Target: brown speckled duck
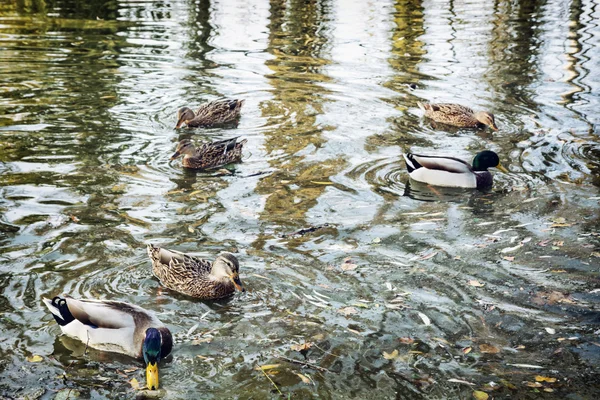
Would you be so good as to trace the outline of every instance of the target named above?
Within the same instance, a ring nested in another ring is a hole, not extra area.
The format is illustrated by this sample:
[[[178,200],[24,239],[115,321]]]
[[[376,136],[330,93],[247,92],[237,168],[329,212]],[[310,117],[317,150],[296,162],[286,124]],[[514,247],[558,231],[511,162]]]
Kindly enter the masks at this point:
[[[179,128],[184,124],[188,127],[209,127],[215,125],[230,123],[234,121],[240,117],[241,108],[245,100],[232,99],[225,99],[223,100],[217,100],[202,104],[199,108],[196,113],[191,109],[187,107],[183,107],[178,110],[177,117],[177,123],[175,129]]]
[[[194,297],[207,300],[223,298],[232,295],[237,290],[244,292],[245,290],[239,276],[239,262],[233,254],[226,252],[220,253],[213,262],[190,255],[165,249],[149,244],[146,250],[152,262],[153,273],[160,280],[163,285],[172,290]]]
[[[228,164],[241,161],[242,155],[242,149],[247,140],[245,139],[237,142],[238,137],[209,143],[204,143],[197,149],[189,139],[180,140],[175,153],[171,157],[171,161],[183,155],[183,166],[187,168],[205,170],[217,168]]]
[[[461,105],[448,103],[439,103],[435,104],[418,102],[418,107],[425,112],[425,116],[432,119],[437,122],[458,127],[466,127],[473,128],[485,125],[496,131],[498,130],[493,114],[485,111],[474,112],[472,109]]]

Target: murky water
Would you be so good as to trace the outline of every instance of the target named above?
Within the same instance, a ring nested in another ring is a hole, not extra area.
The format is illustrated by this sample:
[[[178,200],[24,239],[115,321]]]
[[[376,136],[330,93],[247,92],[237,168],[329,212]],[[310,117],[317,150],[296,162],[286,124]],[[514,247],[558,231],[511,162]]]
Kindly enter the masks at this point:
[[[62,335],[40,300],[58,294],[129,301],[155,311],[177,337],[176,349],[160,370],[164,398],[471,398],[477,389],[495,398],[586,398],[600,393],[599,381],[600,153],[600,52],[599,5],[594,0],[484,1],[345,1],[69,1],[20,0],[0,4],[0,133],[1,139],[0,396],[11,398],[69,396],[104,398],[135,397],[130,379],[144,380],[140,364],[124,356],[98,352]],[[167,291],[152,276],[144,246],[150,242],[211,257],[223,250],[237,252],[248,293],[220,302],[201,302]],[[405,151],[449,153],[469,160],[481,149],[496,150],[511,174],[497,173],[494,189],[486,192],[432,190],[409,181],[401,156]],[[244,160],[231,175],[188,172],[169,159],[179,139],[219,139],[238,135],[248,139]],[[222,97],[247,99],[238,128],[173,131],[176,108]],[[445,129],[422,118],[416,101],[456,101],[495,113],[501,131]],[[314,344],[304,354],[290,348],[305,341]],[[280,363],[265,376],[256,366]],[[42,362],[27,361],[31,355],[42,355]],[[303,234],[292,234],[309,227],[322,227]],[[277,357],[300,360],[311,367]]]

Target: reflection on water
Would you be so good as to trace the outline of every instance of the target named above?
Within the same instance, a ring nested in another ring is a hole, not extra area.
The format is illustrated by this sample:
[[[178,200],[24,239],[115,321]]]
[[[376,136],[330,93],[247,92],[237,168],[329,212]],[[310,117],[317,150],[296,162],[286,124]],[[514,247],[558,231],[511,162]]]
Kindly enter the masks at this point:
[[[40,298],[57,294],[125,300],[155,311],[176,335],[175,351],[164,365],[162,383],[167,398],[185,398],[201,392],[207,398],[317,397],[332,398],[469,398],[476,389],[495,397],[588,397],[598,392],[598,305],[600,146],[598,139],[599,9],[594,1],[469,1],[213,0],[160,2],[35,0],[0,4],[0,254],[4,262],[0,268],[0,396],[11,398],[50,398],[65,388],[98,398],[133,397],[130,379],[143,380],[141,365],[127,357],[86,350],[84,345],[65,337],[43,308]],[[224,301],[204,303],[167,291],[152,277],[144,246],[148,241],[211,258],[223,250],[237,253],[248,292]],[[409,181],[401,155],[405,151],[450,154],[469,161],[482,148],[496,151],[511,174],[495,173],[495,186],[485,192],[435,188]],[[187,171],[168,159],[179,140],[209,141],[234,136],[248,138],[243,161],[228,174]],[[246,99],[239,126],[173,131],[176,109],[223,97]],[[422,117],[416,101],[451,101],[494,112],[500,131],[443,128]],[[256,366],[280,363],[267,377]],[[307,342],[313,345],[301,354],[290,346]],[[33,354],[43,356],[42,362],[26,361]],[[558,379],[536,383],[535,375]]]

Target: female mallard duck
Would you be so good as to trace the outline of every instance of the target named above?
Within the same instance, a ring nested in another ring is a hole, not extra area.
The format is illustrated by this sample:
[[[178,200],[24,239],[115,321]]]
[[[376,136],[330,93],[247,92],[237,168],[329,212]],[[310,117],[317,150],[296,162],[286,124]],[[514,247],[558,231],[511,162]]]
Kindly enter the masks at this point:
[[[180,140],[175,153],[171,157],[171,161],[183,155],[184,155],[182,163],[184,167],[194,169],[200,169],[204,170],[217,168],[228,164],[241,161],[242,155],[242,149],[247,140],[245,139],[237,143],[238,137],[209,143],[204,143],[197,149],[189,139]]]
[[[158,363],[171,352],[173,343],[171,333],[157,317],[141,307],[128,303],[104,300],[77,300],[68,296],[62,297],[57,296],[51,300],[46,298],[42,299],[65,335],[78,339],[92,348],[106,351],[122,353],[139,359],[143,358],[146,364],[147,387],[153,391],[159,388],[158,372]]]
[[[160,280],[163,285],[172,290],[194,297],[209,300],[222,298],[231,295],[237,290],[244,292],[243,285],[239,277],[239,264],[237,259],[233,254],[225,252],[219,254],[213,263],[207,260],[186,254],[165,249],[149,244],[146,250],[152,262],[153,273]]]
[[[466,162],[452,157],[438,156],[420,155],[409,153],[404,156],[409,175],[413,180],[436,186],[471,188],[484,188],[492,185],[493,179],[492,174],[486,169],[495,167],[506,173],[509,173],[500,163],[498,155],[492,151],[486,150],[479,153],[474,157],[472,166]]]
[[[183,107],[178,110],[177,117],[177,123],[175,129],[180,128],[184,123],[189,127],[209,127],[214,125],[230,123],[234,121],[240,117],[241,108],[245,100],[232,99],[234,100],[225,99],[223,100],[217,100],[202,104],[195,114],[191,108]]]
[[[432,119],[437,122],[453,126],[474,128],[483,125],[487,125],[497,132],[498,128],[496,125],[494,115],[488,112],[484,111],[475,112],[470,108],[456,104],[443,103],[433,104],[417,102],[419,108],[425,112],[425,116]]]

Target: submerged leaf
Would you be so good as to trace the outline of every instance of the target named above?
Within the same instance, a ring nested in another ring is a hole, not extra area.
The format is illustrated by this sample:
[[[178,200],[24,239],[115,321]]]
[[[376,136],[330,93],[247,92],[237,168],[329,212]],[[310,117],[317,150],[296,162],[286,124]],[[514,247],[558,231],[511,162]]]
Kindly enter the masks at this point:
[[[306,384],[310,384],[311,382],[311,380],[306,376],[300,373],[294,372],[294,374],[298,376],[302,381],[302,382]]]
[[[486,393],[482,391],[474,391],[473,393],[473,397],[478,400],[487,400],[489,397],[490,396]]]
[[[347,316],[355,314],[358,314],[358,310],[356,308],[352,307],[348,306],[350,307],[345,307],[338,310],[338,313],[343,314],[341,315]]]
[[[431,321],[429,317],[423,313],[422,312],[418,312],[419,317],[420,317],[426,326],[427,326],[431,325]]]
[[[140,385],[137,379],[136,378],[132,378],[129,382],[131,386],[134,390],[136,390],[140,389]]]
[[[496,354],[500,352],[500,351],[497,347],[487,344],[480,344],[479,346],[481,353]]]
[[[485,284],[478,282],[480,281],[474,280],[470,280],[469,279],[468,284],[475,287],[481,287],[485,286]]]
[[[277,368],[281,365],[279,364],[265,364],[267,365],[257,366],[254,369],[258,371],[263,370],[261,371],[265,371]]]
[[[290,346],[291,350],[300,352],[305,351],[311,348],[313,344],[312,342],[306,342],[302,344],[294,344]]]
[[[383,351],[383,357],[387,360],[392,360],[398,357],[399,353],[397,349],[396,349],[389,353]]]
[[[42,361],[43,359],[44,358],[39,355],[33,355],[26,358],[28,362],[33,362],[33,363]]]
[[[557,378],[551,377],[549,377],[537,375],[535,377],[535,381],[538,382],[546,382],[553,383],[557,381]]]

